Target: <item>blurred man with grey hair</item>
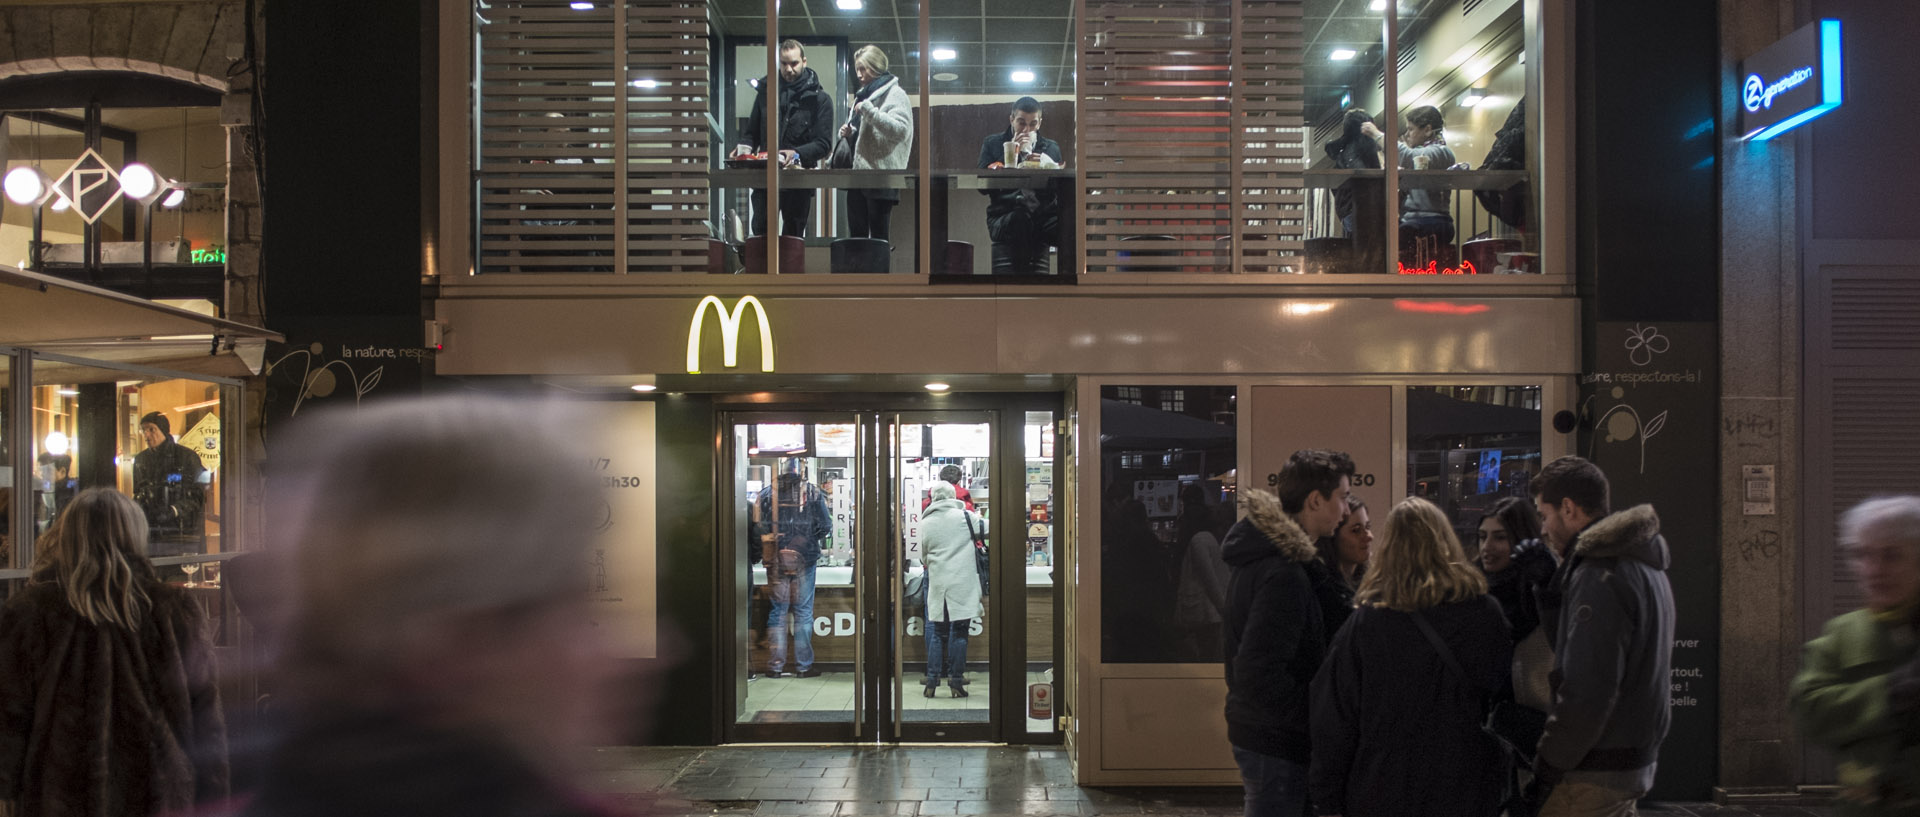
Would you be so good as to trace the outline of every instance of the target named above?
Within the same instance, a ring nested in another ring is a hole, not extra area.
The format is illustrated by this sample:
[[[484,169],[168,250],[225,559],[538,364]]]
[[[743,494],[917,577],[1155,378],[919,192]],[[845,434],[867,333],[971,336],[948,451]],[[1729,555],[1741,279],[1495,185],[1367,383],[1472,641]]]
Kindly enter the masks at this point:
[[[464,395],[446,398],[386,402],[324,416],[273,449],[271,477],[273,529],[281,536],[269,552],[275,602],[257,614],[276,643],[269,681],[287,699],[282,730],[264,759],[259,789],[242,815],[583,815],[604,813],[572,787],[575,752],[591,743],[621,737],[601,731],[634,726],[619,704],[643,705],[647,689],[634,683],[611,695],[616,677],[589,608],[589,582],[600,492],[575,441],[596,436],[557,406]]]

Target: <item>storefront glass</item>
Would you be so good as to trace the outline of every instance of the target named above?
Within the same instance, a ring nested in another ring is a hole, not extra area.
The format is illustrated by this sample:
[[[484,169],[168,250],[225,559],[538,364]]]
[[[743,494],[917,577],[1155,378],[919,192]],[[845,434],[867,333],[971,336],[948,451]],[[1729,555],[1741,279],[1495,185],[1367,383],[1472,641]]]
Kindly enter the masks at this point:
[[[1100,535],[1101,654],[1103,663],[1195,663],[1221,660],[1221,602],[1207,588],[1224,586],[1224,576],[1211,583],[1201,569],[1226,570],[1217,553],[1206,552],[1209,539],[1216,545],[1234,519],[1237,476],[1236,388],[1231,386],[1102,386],[1100,414],[1100,472],[1103,478]]]
[[[1501,500],[1510,497],[1529,502],[1528,481],[1541,469],[1541,387],[1501,384],[1495,386],[1413,386],[1407,388],[1407,453],[1409,494],[1432,501],[1447,513],[1469,554],[1477,554],[1478,530],[1482,518]]]
[[[1056,731],[1055,694],[1058,688],[1055,659],[1057,616],[1055,522],[1057,515],[1054,463],[1055,449],[1055,414],[1048,411],[1029,411],[1025,413],[1023,450],[1024,454],[1024,543],[1027,694],[1027,731],[1032,734],[1051,734]]]

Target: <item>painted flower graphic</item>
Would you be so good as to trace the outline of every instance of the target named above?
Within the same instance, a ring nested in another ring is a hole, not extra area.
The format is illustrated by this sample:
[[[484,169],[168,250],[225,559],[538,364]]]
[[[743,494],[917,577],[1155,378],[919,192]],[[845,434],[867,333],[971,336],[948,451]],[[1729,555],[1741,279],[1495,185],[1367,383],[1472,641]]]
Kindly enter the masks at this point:
[[[1646,366],[1651,363],[1654,355],[1667,352],[1670,347],[1670,340],[1662,335],[1657,327],[1636,325],[1627,331],[1629,336],[1625,344],[1630,362],[1637,366]]]

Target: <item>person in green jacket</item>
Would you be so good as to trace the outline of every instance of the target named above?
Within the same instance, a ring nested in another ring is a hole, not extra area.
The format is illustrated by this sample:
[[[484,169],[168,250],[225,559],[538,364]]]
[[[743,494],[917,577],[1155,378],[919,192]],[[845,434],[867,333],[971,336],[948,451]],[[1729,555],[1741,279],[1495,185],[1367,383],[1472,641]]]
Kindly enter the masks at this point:
[[[1872,498],[1850,509],[1841,519],[1841,542],[1852,560],[1867,606],[1828,621],[1822,635],[1805,645],[1802,668],[1791,688],[1795,717],[1810,740],[1834,750],[1838,758],[1837,779],[1841,790],[1836,811],[1843,815],[1920,815],[1920,495]]]

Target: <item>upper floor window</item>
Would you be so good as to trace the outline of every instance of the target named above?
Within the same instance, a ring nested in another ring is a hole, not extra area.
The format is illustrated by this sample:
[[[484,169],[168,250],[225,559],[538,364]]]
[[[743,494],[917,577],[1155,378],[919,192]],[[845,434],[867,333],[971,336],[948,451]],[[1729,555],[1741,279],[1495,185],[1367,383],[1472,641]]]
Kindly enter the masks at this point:
[[[151,298],[220,301],[225,279],[227,144],[216,106],[106,107],[92,106],[0,110],[0,133],[5,133],[6,197],[0,204],[0,262]]]
[[[1529,82],[1522,0],[1307,3],[1296,0],[1220,0],[1148,6],[1127,0],[1032,0],[1014,5],[934,3],[923,21],[917,0],[706,0],[494,0],[475,8],[478,272],[921,272],[945,278],[1182,272],[1435,274],[1543,271],[1525,105]]]

